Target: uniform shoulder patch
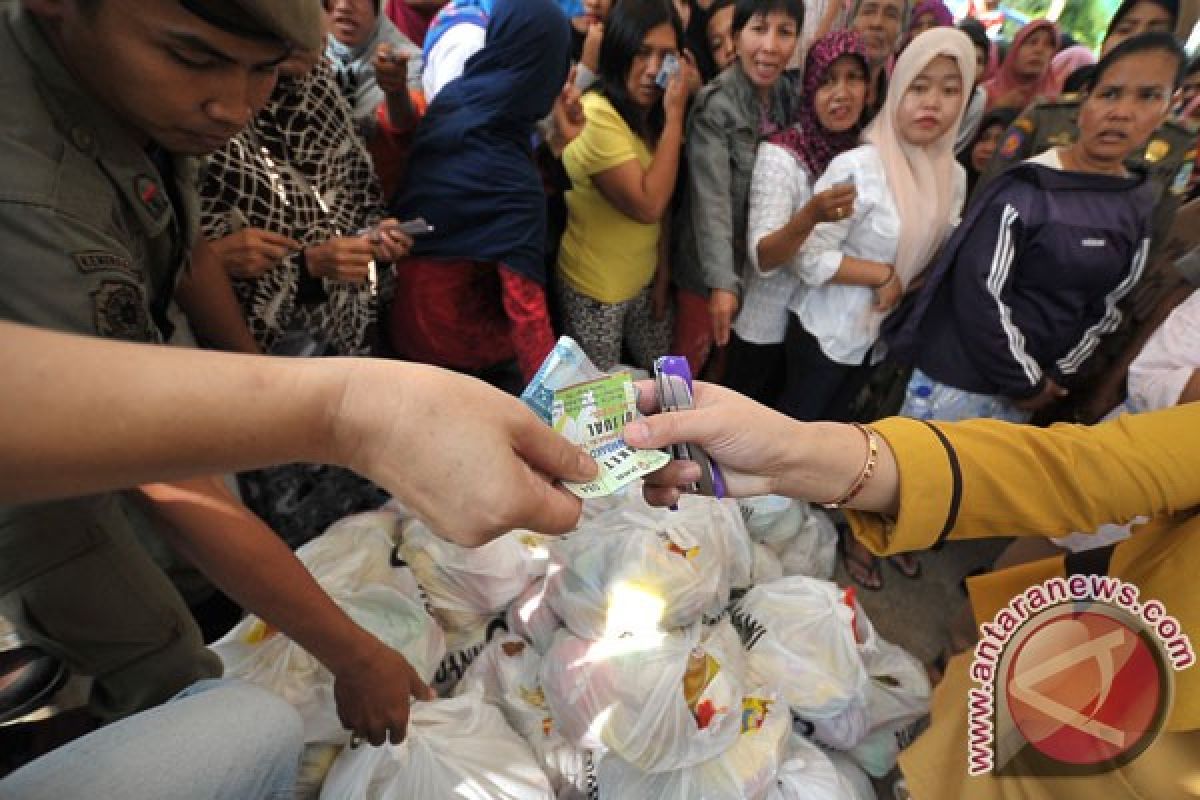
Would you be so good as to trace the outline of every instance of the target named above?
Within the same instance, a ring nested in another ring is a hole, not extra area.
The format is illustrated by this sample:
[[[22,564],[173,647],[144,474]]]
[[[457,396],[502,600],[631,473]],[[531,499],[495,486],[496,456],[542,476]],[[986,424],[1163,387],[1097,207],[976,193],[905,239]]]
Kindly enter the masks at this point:
[[[1025,134],[1018,130],[1011,130],[1005,137],[999,151],[1002,158],[1009,159],[1015,156],[1020,149],[1024,141]]]
[[[1023,115],[1014,120],[1012,127],[1024,132],[1026,134],[1032,134],[1036,128],[1034,121],[1028,116]]]
[[[169,210],[170,202],[157,180],[147,174],[140,174],[134,177],[134,192],[152,216],[160,217]]]
[[[101,282],[98,288],[91,292],[95,327],[98,334],[105,337],[138,341],[154,341],[155,337],[152,330],[142,288],[137,284],[127,281],[106,281]]]
[[[91,250],[72,253],[72,257],[78,269],[85,274],[100,271],[118,271],[130,273],[138,272],[126,257],[107,251]]]

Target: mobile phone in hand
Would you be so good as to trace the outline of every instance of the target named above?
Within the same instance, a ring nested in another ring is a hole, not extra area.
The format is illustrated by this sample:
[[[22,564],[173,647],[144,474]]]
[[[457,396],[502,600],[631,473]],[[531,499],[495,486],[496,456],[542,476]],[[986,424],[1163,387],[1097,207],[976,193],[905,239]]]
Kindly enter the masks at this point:
[[[670,80],[680,72],[680,61],[677,55],[673,53],[668,53],[664,58],[661,68],[656,77],[655,82],[661,89],[665,90],[669,84]]]

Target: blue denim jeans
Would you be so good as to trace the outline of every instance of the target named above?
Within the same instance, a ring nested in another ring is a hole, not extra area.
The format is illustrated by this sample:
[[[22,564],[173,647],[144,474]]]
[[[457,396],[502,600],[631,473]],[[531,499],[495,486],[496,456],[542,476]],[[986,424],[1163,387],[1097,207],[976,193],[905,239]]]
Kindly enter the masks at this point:
[[[4,800],[59,800],[88,797],[130,800],[246,800],[262,798],[290,798],[303,748],[301,717],[282,698],[257,687],[233,680],[207,680],[196,683],[166,703],[111,724],[47,754],[0,780],[0,797]]]

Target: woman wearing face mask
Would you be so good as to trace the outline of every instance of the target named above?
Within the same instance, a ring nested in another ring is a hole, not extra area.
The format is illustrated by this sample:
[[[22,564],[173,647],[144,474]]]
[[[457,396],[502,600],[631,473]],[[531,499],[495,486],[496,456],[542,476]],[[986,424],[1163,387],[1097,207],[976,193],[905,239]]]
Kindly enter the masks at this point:
[[[557,287],[564,332],[576,339],[595,364],[604,371],[619,363],[624,343],[640,367],[651,368],[656,357],[666,354],[670,340],[669,294],[663,220],[671,201],[678,169],[687,96],[687,65],[669,81],[664,92],[655,80],[667,56],[679,57],[683,36],[682,26],[669,4],[639,0],[621,0],[608,20],[601,49],[599,88],[584,94],[582,101],[586,122],[580,135],[564,148],[562,161],[572,186],[566,195],[567,225],[559,250]]]
[[[688,124],[688,189],[678,217],[678,234],[673,267],[677,289],[678,319],[672,351],[687,357],[694,373],[699,375],[714,341],[719,347],[728,344],[733,321],[739,308],[746,258],[746,224],[748,196],[757,145],[764,136],[777,132],[792,120],[794,88],[784,73],[796,47],[804,9],[798,0],[737,0],[733,28],[738,54],[737,61],[698,93]]]
[[[1017,34],[996,76],[983,85],[988,97],[986,109],[990,109],[998,106],[1023,109],[1039,97],[1052,99],[1056,96],[1053,75],[1050,70],[1050,64],[1058,49],[1058,29],[1052,21],[1038,18],[1026,24]]]
[[[953,142],[963,111],[966,87],[972,84],[975,52],[967,36],[951,28],[936,28],[915,38],[897,60],[883,109],[864,133],[865,144],[834,158],[813,189],[816,193],[852,181],[857,194],[852,205],[833,209],[836,220],[817,225],[804,243],[799,259],[791,267],[802,283],[792,297],[785,343],[788,369],[779,409],[798,420],[845,419],[852,399],[867,378],[867,367],[883,320],[924,270],[957,219],[965,196],[965,175],[953,154]],[[851,577],[866,588],[878,589],[883,583],[876,561],[855,542],[846,542],[846,568]],[[901,559],[897,566],[907,574],[916,575],[916,562]]]
[[[1097,66],[1079,112],[1080,137],[1070,146],[1052,149],[1003,173],[987,185],[947,247],[898,332],[890,337],[897,352],[914,354],[916,366],[901,414],[920,418],[950,420],[982,416],[1026,423],[1034,412],[1063,399],[1080,367],[1122,318],[1116,304],[1138,283],[1146,264],[1155,189],[1144,175],[1130,173],[1123,164],[1166,118],[1185,55],[1170,34],[1148,34],[1118,45]]]
[[[867,65],[865,50],[858,34],[837,30],[816,41],[805,62],[804,87],[796,124],[759,145],[750,191],[748,227],[748,259],[753,269],[746,270],[744,302],[734,326],[725,384],[768,405],[775,405],[787,370],[784,343],[789,317],[788,304],[798,279],[787,268],[816,224],[836,220],[839,210],[853,207],[855,192],[852,186],[833,186],[815,196],[812,186],[836,155],[857,146],[866,93]]]

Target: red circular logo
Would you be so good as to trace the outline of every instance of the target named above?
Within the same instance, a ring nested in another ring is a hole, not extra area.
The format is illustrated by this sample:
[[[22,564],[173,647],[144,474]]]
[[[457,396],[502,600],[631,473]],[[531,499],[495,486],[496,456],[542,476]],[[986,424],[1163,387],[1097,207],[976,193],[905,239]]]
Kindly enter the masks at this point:
[[[1138,754],[1157,734],[1170,695],[1158,649],[1139,631],[1110,614],[1082,611],[1042,621],[1021,641],[1007,668],[1005,688],[1012,721],[1028,743],[1046,756],[1066,765],[1095,765]]]

